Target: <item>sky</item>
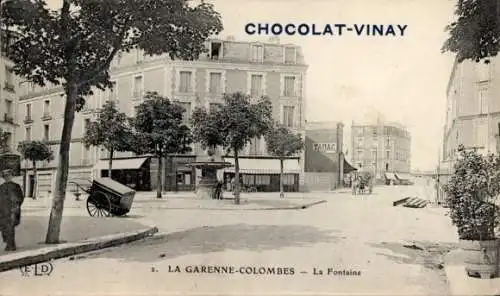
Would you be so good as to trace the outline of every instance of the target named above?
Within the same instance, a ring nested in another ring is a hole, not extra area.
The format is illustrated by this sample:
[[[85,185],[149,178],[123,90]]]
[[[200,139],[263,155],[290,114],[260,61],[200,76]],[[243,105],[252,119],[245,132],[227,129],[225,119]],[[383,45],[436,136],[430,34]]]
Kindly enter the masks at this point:
[[[306,120],[311,121],[342,121],[345,125],[344,133],[348,134],[351,121],[363,121],[367,113],[379,112],[386,120],[399,122],[407,127],[412,137],[412,168],[426,170],[436,168],[442,140],[446,98],[445,92],[454,59],[452,54],[442,54],[440,49],[447,35],[443,28],[453,20],[453,11],[456,0],[208,0],[222,16],[224,27],[221,37],[234,36],[236,40],[253,41],[266,41],[270,36],[249,36],[244,30],[246,23],[305,23],[323,27],[327,24],[362,24],[407,25],[404,36],[368,36],[360,37],[353,34],[338,36],[280,36],[280,43],[292,43],[300,46],[308,66],[306,88]],[[61,0],[47,0],[51,7],[60,6]]]
[[[344,132],[348,133],[351,121],[363,121],[367,113],[380,112],[386,120],[399,122],[407,127],[412,137],[412,168],[425,170],[436,168],[442,140],[442,133],[445,115],[446,89],[454,58],[452,54],[442,54],[440,49],[448,34],[443,30],[453,19],[455,1],[442,0],[257,0],[213,0],[216,10],[220,12],[225,28],[221,36],[232,35],[238,40],[267,40],[268,36],[253,37],[246,34],[244,28],[246,23],[306,23],[321,26],[328,24],[398,24],[407,25],[404,36],[395,37],[391,36],[380,37],[368,36],[362,37],[344,34],[340,36],[280,36],[280,43],[293,43],[301,46],[308,66],[306,92],[306,120],[311,121],[341,121],[346,125]]]

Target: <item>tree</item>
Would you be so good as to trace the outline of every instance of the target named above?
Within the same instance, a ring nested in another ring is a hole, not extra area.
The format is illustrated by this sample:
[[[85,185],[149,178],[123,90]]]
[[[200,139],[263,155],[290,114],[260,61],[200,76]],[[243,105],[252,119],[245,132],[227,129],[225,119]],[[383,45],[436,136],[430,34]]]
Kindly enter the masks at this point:
[[[200,143],[203,149],[208,149],[210,155],[217,146],[222,146],[224,143],[224,136],[221,132],[220,128],[221,128],[220,116],[216,110],[208,113],[204,107],[197,107],[193,112],[191,120],[192,126],[192,133],[194,141]]]
[[[43,141],[39,141],[35,140],[36,141],[24,141],[19,143],[18,147],[18,151],[22,156],[23,158],[32,162],[34,178],[33,191],[33,199],[36,199],[37,177],[37,170],[36,161],[43,161],[47,160],[48,161],[53,160],[53,153],[50,147],[47,143]]]
[[[157,186],[157,198],[162,198],[162,174],[163,166],[162,161],[163,157],[169,154],[185,153],[191,151],[190,145],[192,141],[190,130],[183,122],[183,114],[186,110],[178,104],[172,103],[166,98],[161,96],[156,92],[147,92],[145,96],[145,101],[138,106],[136,110],[136,115],[132,122],[134,130],[135,146],[135,152],[140,154],[147,153],[154,154],[158,159]]]
[[[1,28],[3,32],[16,32],[15,42],[6,41],[10,44],[6,53],[8,58],[14,63],[13,72],[41,86],[48,83],[63,86],[65,107],[56,180],[56,190],[49,221],[46,243],[58,243],[68,175],[70,142],[75,113],[85,105],[85,97],[92,94],[95,89],[103,90],[111,86],[109,71],[111,62],[119,50],[127,52],[134,49],[143,49],[145,54],[152,55],[168,54],[172,59],[177,58],[195,60],[205,49],[204,43],[208,37],[221,31],[222,25],[219,14],[213,10],[213,6],[203,2],[196,6],[190,6],[188,0],[143,0],[139,1],[125,0],[63,0],[61,9],[55,10],[48,9],[44,0],[12,0],[2,3],[2,17]],[[4,34],[10,37],[14,34]]]
[[[129,143],[130,143],[131,132],[127,123],[129,122],[125,113],[119,111],[116,107],[116,101],[107,101],[99,114],[97,121],[91,123],[85,132],[84,143],[89,146],[102,146],[109,151],[109,158],[108,177],[111,177],[113,156],[115,151],[130,151]]]
[[[11,134],[8,132],[3,131],[0,127],[0,154],[10,152],[11,148],[10,149],[8,141],[9,139]]]
[[[272,104],[267,97],[262,97],[257,103],[251,103],[251,97],[240,92],[224,95],[224,104],[215,113],[218,120],[219,130],[223,140],[222,145],[227,151],[234,153],[235,165],[235,203],[240,204],[240,196],[239,168],[238,153],[254,138],[263,136],[269,129],[272,123]]]
[[[284,196],[283,184],[284,180],[284,176],[283,172],[284,168],[284,162],[285,158],[289,157],[298,153],[304,148],[304,143],[300,134],[295,134],[289,129],[287,127],[276,124],[265,134],[265,138],[268,152],[272,155],[279,158],[280,162],[280,197],[283,198]]]
[[[489,64],[489,58],[497,56],[500,46],[499,42],[500,36],[500,0],[458,0],[455,12],[457,20],[449,24],[445,30],[449,32],[449,36],[443,45],[442,52],[454,52],[457,56],[457,61],[461,62],[468,59],[477,62],[483,61]]]

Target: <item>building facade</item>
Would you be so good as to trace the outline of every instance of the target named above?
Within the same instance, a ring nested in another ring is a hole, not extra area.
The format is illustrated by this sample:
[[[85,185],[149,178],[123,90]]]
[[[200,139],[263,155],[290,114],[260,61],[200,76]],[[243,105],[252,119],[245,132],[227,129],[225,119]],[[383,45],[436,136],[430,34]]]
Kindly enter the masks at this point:
[[[377,120],[377,122],[362,124],[352,123],[351,130],[351,162],[356,168],[360,168],[374,172],[377,179],[383,179],[387,172],[395,172],[405,174],[409,174],[411,169],[411,136],[405,127],[398,123]]]
[[[343,131],[344,125],[339,122],[307,122],[305,136],[305,164],[304,168],[305,178],[305,185],[308,190],[331,190],[337,188],[342,185],[344,166],[344,155],[342,150],[343,144]]]
[[[135,107],[142,103],[145,91],[154,91],[182,104],[186,111],[184,119],[188,125],[193,109],[202,105],[209,110],[222,102],[223,93],[244,92],[256,98],[266,94],[272,101],[274,118],[298,133],[304,129],[305,80],[307,67],[300,47],[276,43],[259,43],[239,42],[229,37],[227,40],[211,40],[207,42],[208,53],[203,55],[196,61],[171,60],[168,56],[146,56],[140,50],[118,54],[113,62],[111,73],[113,89],[102,91],[96,91],[94,95],[86,98],[87,102],[83,110],[76,115],[73,130],[70,152],[70,164],[69,179],[87,179],[101,175],[107,168],[107,152],[98,147],[85,147],[82,142],[86,126],[97,117],[100,107],[108,100],[116,100],[120,110],[130,116],[135,116]],[[53,161],[44,163],[40,171],[38,191],[47,191],[54,186],[59,143],[62,130],[64,103],[61,89],[51,86],[40,88],[33,85],[26,89],[20,98],[19,107],[20,116],[24,119],[17,135],[24,139],[42,138],[48,141],[56,153]],[[174,155],[165,160],[163,176],[164,190],[192,190],[200,173],[185,165],[206,154],[197,145],[193,145],[193,152],[187,155]],[[131,153],[116,153],[113,166],[119,170],[117,177],[125,183],[134,175],[151,174],[149,189],[156,189],[156,160],[148,156],[135,156]],[[242,151],[241,156],[266,157],[267,153],[263,139],[255,139]],[[26,163],[26,169],[30,171],[30,165]],[[241,166],[243,172],[248,168]]]
[[[21,82],[17,76],[11,71],[12,63],[2,55],[0,55],[0,76],[2,80],[0,87],[0,129],[8,135],[6,140],[9,152],[16,152],[17,145],[16,132],[18,124],[17,106],[19,91],[19,83]],[[0,151],[1,154],[4,151]]]
[[[489,64],[472,62],[467,60],[461,63],[455,62],[452,69],[446,92],[447,99],[446,122],[444,128],[444,132],[441,167],[446,171],[450,172],[457,157],[457,146],[462,144],[469,149],[476,149],[481,153],[498,153],[500,148],[499,142],[500,126],[500,58],[493,58]]]

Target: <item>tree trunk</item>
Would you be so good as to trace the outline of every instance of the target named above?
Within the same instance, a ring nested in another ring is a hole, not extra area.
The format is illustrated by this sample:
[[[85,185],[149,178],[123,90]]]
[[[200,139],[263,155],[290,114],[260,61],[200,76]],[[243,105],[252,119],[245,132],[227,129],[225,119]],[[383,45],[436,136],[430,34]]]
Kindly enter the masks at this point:
[[[109,151],[108,169],[108,177],[112,179],[112,164],[114,151],[115,150],[111,149]]]
[[[75,112],[77,93],[77,89],[75,85],[67,86],[63,126],[59,154],[59,160],[56,175],[56,185],[48,227],[45,243],[50,244],[59,243],[59,237],[67,185],[69,165],[69,153],[72,129],[74,124]]]
[[[37,174],[36,161],[34,160],[32,160],[33,170],[34,178],[33,189],[32,187],[33,193],[33,199],[36,199],[37,191]]]
[[[162,154],[160,153],[158,153],[158,162],[157,181],[157,198],[162,198],[162,169],[163,171]]]
[[[284,198],[284,166],[284,162],[283,158],[280,158],[280,198]]]
[[[235,196],[235,204],[240,204],[240,186],[239,167],[238,153],[237,149],[234,149],[235,165],[235,186],[234,190]]]

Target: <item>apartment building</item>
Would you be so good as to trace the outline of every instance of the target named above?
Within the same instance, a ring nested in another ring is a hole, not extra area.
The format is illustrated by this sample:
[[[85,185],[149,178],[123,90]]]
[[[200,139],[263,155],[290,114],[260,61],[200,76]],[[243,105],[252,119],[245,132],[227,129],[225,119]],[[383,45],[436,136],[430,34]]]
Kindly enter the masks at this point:
[[[16,131],[18,119],[17,116],[17,104],[20,79],[11,71],[12,63],[2,55],[0,55],[0,76],[2,80],[0,87],[0,128],[2,131],[7,133],[7,145],[10,152],[16,152],[17,145],[16,136]],[[0,151],[0,153],[5,152],[9,151]]]
[[[85,179],[106,175],[108,151],[96,147],[85,147],[82,142],[86,126],[96,118],[100,108],[106,100],[117,100],[120,111],[134,117],[135,107],[142,103],[145,91],[155,91],[183,105],[186,111],[184,119],[187,124],[195,107],[202,106],[211,109],[222,103],[222,94],[243,91],[255,98],[265,94],[272,99],[274,118],[299,133],[304,127],[305,80],[307,67],[300,47],[277,42],[267,43],[251,43],[229,39],[214,39],[207,42],[208,52],[195,61],[172,60],[166,56],[148,56],[139,50],[118,54],[112,65],[111,75],[114,88],[106,91],[96,91],[94,95],[87,98],[87,105],[76,116],[72,134],[69,179]],[[19,112],[24,120],[19,128],[18,137],[25,139],[43,138],[48,141],[57,153],[62,130],[64,103],[61,88],[50,86],[43,88],[31,86],[20,97]],[[144,190],[156,189],[155,177],[157,168],[156,159],[146,156],[137,156],[130,153],[117,153],[113,162],[113,177],[130,186]],[[247,181],[266,187],[279,169],[279,161],[268,156],[263,139],[254,139],[241,154],[240,168]],[[164,190],[192,190],[200,173],[185,165],[206,154],[197,145],[193,145],[193,152],[185,155],[171,155],[165,161],[163,176]],[[55,152],[55,160],[43,164],[39,172],[38,191],[47,191],[53,188],[58,155]],[[291,174],[299,175],[303,170],[303,161],[298,161],[290,169]],[[31,166],[26,163],[26,169],[30,172]],[[227,170],[225,175],[230,176],[232,170]],[[254,166],[259,161],[259,168]],[[293,179],[294,184],[300,180]]]
[[[305,157],[305,185],[308,190],[330,190],[343,186],[344,172],[348,172],[353,167],[344,159],[343,145],[344,147],[343,138],[344,124],[340,122],[306,122]]]
[[[457,158],[457,146],[462,144],[469,149],[476,149],[481,153],[498,153],[500,148],[499,142],[500,126],[500,60],[497,56],[488,64],[465,61],[461,63],[455,62],[453,66],[446,91],[447,99],[446,122],[444,128],[444,132],[441,167],[444,172],[450,173]]]
[[[402,125],[396,122],[381,121],[377,118],[376,122],[360,123],[352,123],[351,128],[351,163],[357,168],[374,172],[377,179],[384,179],[387,173],[398,173],[401,175],[410,173],[411,165],[411,136],[407,129]]]

